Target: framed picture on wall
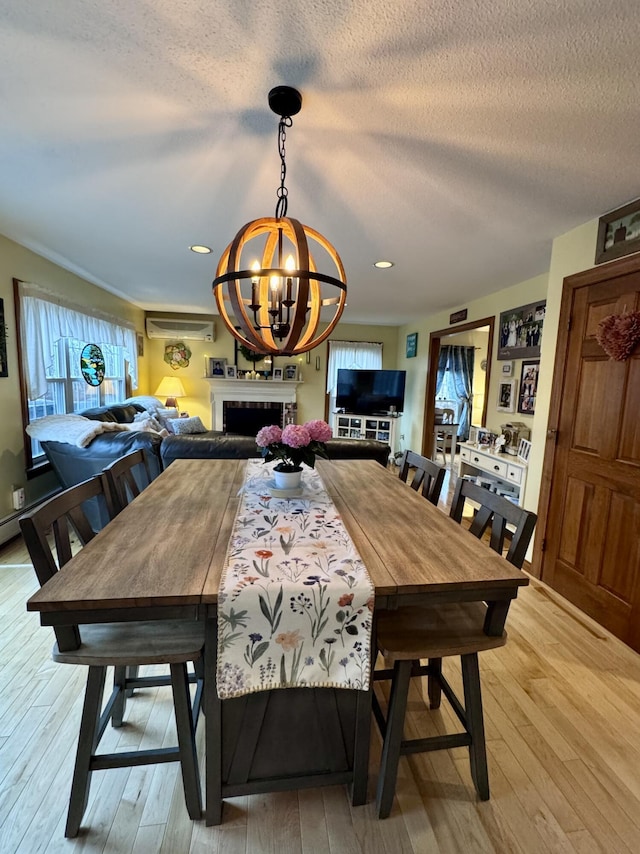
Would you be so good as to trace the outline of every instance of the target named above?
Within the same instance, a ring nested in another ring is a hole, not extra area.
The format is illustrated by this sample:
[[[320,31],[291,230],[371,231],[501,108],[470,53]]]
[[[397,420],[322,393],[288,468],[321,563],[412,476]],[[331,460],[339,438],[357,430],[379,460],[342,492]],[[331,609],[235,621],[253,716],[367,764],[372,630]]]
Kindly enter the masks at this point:
[[[500,411],[512,413],[515,411],[515,406],[517,390],[517,380],[501,380],[498,385],[498,393],[497,410]]]
[[[296,364],[287,364],[284,368],[283,377],[285,381],[295,381],[297,378],[298,369]]]
[[[510,360],[524,358],[533,358],[539,356],[546,309],[546,300],[541,301],[509,310],[500,314],[499,332],[498,361]]]
[[[519,413],[533,415],[535,411],[540,360],[526,360],[522,362],[521,371],[520,392],[518,398],[518,406],[517,410]]]
[[[599,264],[640,250],[640,199],[600,217],[595,262]]]
[[[227,358],[211,357],[207,357],[208,362],[207,375],[209,377],[215,377],[224,378],[226,375]]]
[[[282,381],[283,379],[283,369],[281,368],[274,368],[273,373],[273,380],[278,381]]]
[[[8,377],[7,351],[6,340],[6,333],[4,309],[4,300],[0,298],[0,377]]]
[[[418,333],[407,334],[406,341],[406,358],[411,358],[416,357],[417,353],[417,345]]]

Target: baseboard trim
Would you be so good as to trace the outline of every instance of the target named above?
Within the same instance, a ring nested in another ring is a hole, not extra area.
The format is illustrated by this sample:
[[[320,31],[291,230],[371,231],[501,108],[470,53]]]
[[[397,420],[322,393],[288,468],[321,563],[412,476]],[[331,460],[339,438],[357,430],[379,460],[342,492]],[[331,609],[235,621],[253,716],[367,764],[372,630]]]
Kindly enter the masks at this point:
[[[31,504],[1,519],[0,520],[0,546],[12,539],[20,535],[19,519],[25,513],[34,509],[54,495],[61,491],[61,489],[55,489]]]

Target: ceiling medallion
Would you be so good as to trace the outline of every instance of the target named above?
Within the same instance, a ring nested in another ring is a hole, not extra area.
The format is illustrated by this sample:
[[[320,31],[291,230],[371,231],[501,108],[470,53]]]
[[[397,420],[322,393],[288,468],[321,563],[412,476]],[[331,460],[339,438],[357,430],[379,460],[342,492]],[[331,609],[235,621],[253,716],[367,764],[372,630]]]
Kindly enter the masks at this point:
[[[266,217],[252,221],[243,226],[221,256],[212,286],[220,315],[230,333],[247,348],[260,353],[291,356],[311,350],[327,338],[336,326],[346,304],[346,278],[340,255],[323,235],[287,215],[288,192],[285,186],[286,169],[285,154],[286,130],[292,126],[292,117],[300,111],[302,100],[300,93],[291,87],[279,86],[269,91],[269,106],[280,118],[278,126],[278,148],[281,164],[281,176],[274,218]],[[322,255],[322,264],[332,263],[332,274],[318,271],[313,252],[317,253],[319,248]],[[317,330],[321,320],[328,325],[321,331]]]

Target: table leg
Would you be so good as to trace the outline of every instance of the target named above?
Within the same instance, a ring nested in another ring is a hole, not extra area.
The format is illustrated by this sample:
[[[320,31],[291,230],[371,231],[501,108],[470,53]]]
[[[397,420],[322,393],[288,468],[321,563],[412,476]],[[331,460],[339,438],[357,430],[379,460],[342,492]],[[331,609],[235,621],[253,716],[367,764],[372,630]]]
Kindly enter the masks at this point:
[[[511,601],[509,598],[505,600],[487,601],[487,611],[484,623],[484,633],[490,636],[497,636],[502,635]]]
[[[217,615],[207,617],[205,624],[204,666],[205,674],[205,684],[204,697],[206,760],[205,773],[206,795],[205,812],[207,826],[219,825],[222,821],[222,704],[217,694],[216,675],[217,643]]]
[[[373,679],[371,679],[369,691],[359,691],[357,700],[355,728],[353,771],[351,790],[352,806],[359,806],[367,803],[369,751],[370,747],[370,735]]]

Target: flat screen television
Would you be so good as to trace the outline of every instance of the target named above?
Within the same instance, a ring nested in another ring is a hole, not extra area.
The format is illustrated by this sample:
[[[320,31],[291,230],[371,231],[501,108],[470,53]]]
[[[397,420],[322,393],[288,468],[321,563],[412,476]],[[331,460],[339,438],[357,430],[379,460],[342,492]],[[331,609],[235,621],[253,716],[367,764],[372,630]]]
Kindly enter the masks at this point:
[[[387,414],[393,406],[398,413],[403,412],[406,372],[402,370],[372,370],[338,369],[336,399],[336,406],[348,412],[365,415]]]

